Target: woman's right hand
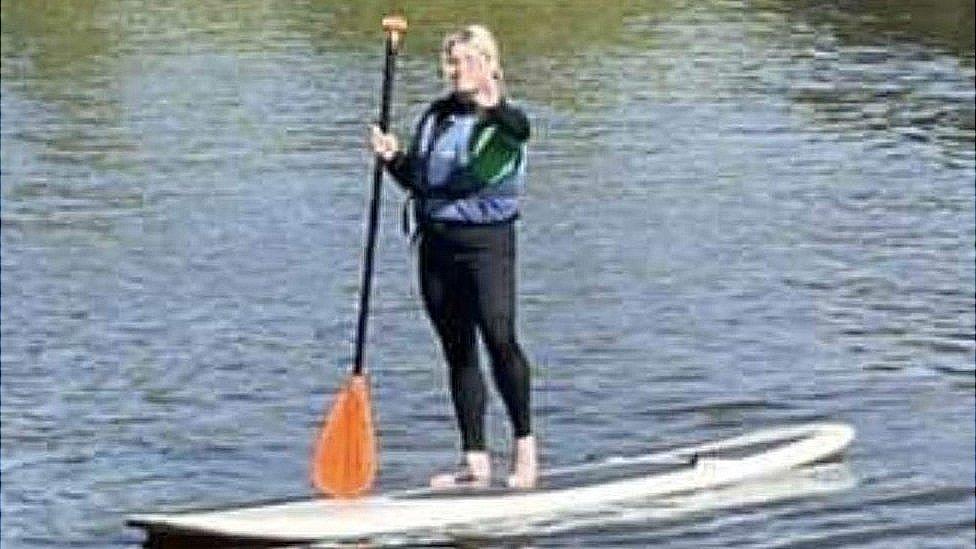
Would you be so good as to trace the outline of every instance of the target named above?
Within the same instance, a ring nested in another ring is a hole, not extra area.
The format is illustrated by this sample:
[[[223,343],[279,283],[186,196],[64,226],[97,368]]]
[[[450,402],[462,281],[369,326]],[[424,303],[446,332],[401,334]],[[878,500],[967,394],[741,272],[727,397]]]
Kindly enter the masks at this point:
[[[371,145],[374,153],[387,162],[392,161],[399,149],[396,136],[391,133],[383,133],[379,126],[375,124],[371,126]]]

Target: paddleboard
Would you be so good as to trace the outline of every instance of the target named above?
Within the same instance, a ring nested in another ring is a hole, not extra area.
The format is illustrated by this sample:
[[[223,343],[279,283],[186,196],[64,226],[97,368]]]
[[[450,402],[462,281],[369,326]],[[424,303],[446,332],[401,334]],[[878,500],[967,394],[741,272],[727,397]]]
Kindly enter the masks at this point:
[[[213,546],[223,543],[274,544],[313,543],[319,541],[361,541],[377,536],[418,531],[446,532],[470,524],[525,517],[556,516],[628,500],[662,498],[746,482],[830,459],[842,453],[854,438],[854,430],[845,424],[822,423],[766,429],[736,437],[639,456],[612,458],[596,464],[584,464],[543,473],[540,488],[528,491],[493,489],[469,491],[438,491],[419,489],[349,500],[311,499],[277,502],[226,509],[140,514],[128,517],[127,525],[143,529],[148,534],[147,547],[164,546],[168,540],[193,541]]]

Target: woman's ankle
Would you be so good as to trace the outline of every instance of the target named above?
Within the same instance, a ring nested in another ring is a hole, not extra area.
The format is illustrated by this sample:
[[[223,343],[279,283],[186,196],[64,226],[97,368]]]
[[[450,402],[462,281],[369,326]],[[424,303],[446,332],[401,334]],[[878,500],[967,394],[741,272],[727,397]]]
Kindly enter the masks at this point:
[[[489,453],[484,450],[479,450],[475,451],[465,451],[465,461],[468,468],[474,476],[481,478],[490,478],[491,472],[491,462]]]
[[[535,486],[538,475],[538,467],[537,444],[535,437],[532,434],[515,439],[515,449],[513,457],[512,472],[508,479],[509,486],[515,488],[531,488]]]
[[[439,489],[460,488],[484,488],[489,486],[491,481],[491,466],[490,455],[485,451],[465,451],[464,456],[464,463],[462,470],[434,475],[430,480],[430,487]]]
[[[528,461],[535,462],[537,458],[537,442],[535,437],[532,433],[515,439],[515,457],[516,461]]]

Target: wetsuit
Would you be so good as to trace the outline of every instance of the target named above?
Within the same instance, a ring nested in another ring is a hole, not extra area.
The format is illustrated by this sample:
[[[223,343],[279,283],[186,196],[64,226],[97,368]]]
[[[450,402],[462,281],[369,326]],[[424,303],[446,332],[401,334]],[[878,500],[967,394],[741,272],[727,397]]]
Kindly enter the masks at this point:
[[[518,195],[524,185],[525,143],[529,136],[529,123],[521,110],[504,101],[494,108],[483,110],[453,95],[434,102],[421,118],[409,151],[399,153],[386,165],[393,176],[411,195],[419,231],[419,273],[424,304],[438,335],[449,366],[451,391],[465,452],[485,450],[484,423],[486,392],[479,365],[476,333],[480,333],[491,357],[492,373],[511,420],[517,438],[530,434],[529,366],[516,337],[516,238],[515,221],[518,216]]]

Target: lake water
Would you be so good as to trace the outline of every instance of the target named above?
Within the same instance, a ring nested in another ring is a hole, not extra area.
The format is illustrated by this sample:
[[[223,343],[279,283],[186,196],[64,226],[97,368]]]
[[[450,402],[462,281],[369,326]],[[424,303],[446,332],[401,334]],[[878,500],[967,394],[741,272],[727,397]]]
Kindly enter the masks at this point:
[[[816,0],[593,3],[569,2],[399,2],[411,24],[397,78],[393,125],[405,136],[424,104],[443,89],[436,76],[436,48],[443,33],[463,22],[484,21],[499,32],[510,94],[529,113],[534,131],[520,233],[519,330],[534,373],[533,406],[547,468],[732,435],[767,426],[815,421],[849,422],[859,433],[839,469],[843,489],[759,499],[731,493],[691,502],[687,514],[643,504],[608,511],[597,520],[557,520],[537,528],[496,529],[483,547],[971,547],[975,545],[976,263],[973,2],[858,2],[843,11]],[[143,538],[122,523],[130,512],[309,495],[307,456],[320,419],[351,365],[371,159],[365,148],[366,124],[376,117],[382,61],[380,19],[391,3],[152,3],[73,0],[56,4],[15,0],[2,4],[2,330],[2,546],[7,547],[132,547]],[[412,256],[399,228],[400,192],[385,187],[367,357],[381,442],[380,492],[412,487],[456,460],[457,443],[442,359],[420,304]],[[487,420],[498,468],[508,461],[508,422],[496,397]]]

